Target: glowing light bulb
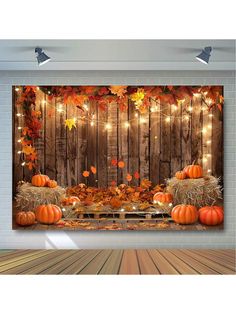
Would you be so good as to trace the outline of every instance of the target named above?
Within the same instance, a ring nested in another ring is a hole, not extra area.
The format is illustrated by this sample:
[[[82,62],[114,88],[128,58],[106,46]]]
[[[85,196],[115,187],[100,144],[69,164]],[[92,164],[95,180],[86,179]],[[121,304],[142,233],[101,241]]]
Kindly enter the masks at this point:
[[[203,127],[202,132],[204,135],[207,131],[207,129],[205,128],[204,129]]]
[[[156,136],[153,138],[157,139],[159,137]]]
[[[210,157],[211,157],[211,154],[209,153],[205,156]]]
[[[19,117],[22,115],[19,113],[17,113],[16,116]]]
[[[193,93],[193,96],[198,97],[202,96],[201,95],[201,93]]]
[[[138,117],[138,113],[136,111],[135,116],[136,117]]]
[[[46,100],[43,100],[42,103],[44,105],[47,103]]]
[[[86,105],[85,103],[83,107],[87,112],[89,109],[87,103]]]
[[[204,164],[205,163],[209,160],[205,157],[203,159]]]
[[[165,121],[168,123],[172,120],[171,119],[170,117],[166,117]]]
[[[188,109],[189,112],[192,112],[193,108],[189,106]]]
[[[23,152],[21,151],[16,152],[19,154],[20,154]]]
[[[140,123],[145,123],[146,121],[146,119],[142,117],[140,119]]]
[[[108,122],[105,126],[106,131],[107,130],[111,130],[112,129],[112,125],[109,123]]]
[[[15,91],[18,92],[20,90],[19,87],[15,87]]]
[[[211,140],[207,140],[206,144],[208,145],[211,144]]]
[[[39,87],[35,87],[37,88],[35,89],[39,91],[40,88]]]
[[[172,108],[173,111],[175,111],[179,108],[175,105],[173,105]]]
[[[20,142],[23,140],[19,139],[17,141],[18,143],[22,143]]]
[[[202,107],[201,110],[204,111],[208,108]]]
[[[22,162],[21,165],[21,166],[25,166],[26,162]]]
[[[120,211],[123,212],[126,210],[123,208],[121,208]]]
[[[212,129],[212,125],[210,123],[207,127],[208,129]]]
[[[210,173],[211,173],[211,169],[208,169],[207,172]]]
[[[125,122],[124,125],[126,128],[129,128],[130,125],[129,122]]]
[[[211,114],[208,114],[208,117],[213,117],[213,114],[209,113]]]
[[[185,119],[187,121],[189,121],[189,116],[185,116],[184,120]]]
[[[19,130],[21,130],[23,128],[19,126],[18,129]]]

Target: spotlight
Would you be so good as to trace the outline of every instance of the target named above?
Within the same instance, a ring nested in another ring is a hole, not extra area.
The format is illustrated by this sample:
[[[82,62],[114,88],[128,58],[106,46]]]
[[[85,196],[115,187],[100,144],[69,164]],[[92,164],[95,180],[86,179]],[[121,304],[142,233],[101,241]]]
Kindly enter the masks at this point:
[[[211,55],[210,54],[212,50],[212,47],[205,47],[200,54],[196,56],[196,59],[201,62],[205,64],[208,64],[209,63],[209,59]]]
[[[50,61],[52,59],[46,55],[43,51],[42,48],[36,47],[35,49],[35,53],[37,54],[36,56],[38,63],[39,66],[41,66],[46,63]]]

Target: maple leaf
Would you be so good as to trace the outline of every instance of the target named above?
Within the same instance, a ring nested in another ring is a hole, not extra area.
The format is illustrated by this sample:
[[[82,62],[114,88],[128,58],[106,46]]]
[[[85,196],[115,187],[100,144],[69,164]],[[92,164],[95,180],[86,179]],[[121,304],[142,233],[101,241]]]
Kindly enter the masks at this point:
[[[131,100],[137,105],[140,105],[142,102],[145,96],[145,93],[143,88],[139,88],[136,90],[138,91],[130,95]]]
[[[65,122],[65,126],[68,127],[68,128],[71,132],[72,127],[75,127],[76,129],[75,119],[73,118],[71,119],[66,119]]]
[[[41,116],[41,111],[37,110],[32,110],[31,113],[32,116],[38,118]]]
[[[145,189],[149,189],[149,188],[152,184],[152,182],[147,179],[143,179],[140,184],[141,188]]]
[[[22,152],[27,155],[33,154],[35,152],[35,148],[34,148],[30,145],[26,145],[24,146],[23,147]]]
[[[138,171],[137,170],[134,174],[135,179],[139,179],[140,177],[140,175]]]
[[[83,174],[81,174],[85,177],[89,177],[90,174],[89,171],[85,171],[87,170],[83,171]]]
[[[125,96],[124,95],[127,91],[127,86],[120,86],[116,85],[118,86],[110,86],[109,88],[112,94],[116,95],[121,98]]]
[[[98,91],[98,95],[100,95],[100,96],[109,94],[109,89],[106,87],[101,87]]]
[[[35,168],[35,164],[34,163],[30,161],[31,162],[26,163],[26,165],[27,165],[29,170],[33,170],[31,169]]]
[[[126,179],[128,182],[132,181],[132,176],[129,172],[128,174],[127,172]]]
[[[111,162],[112,167],[113,166],[117,166],[118,162],[117,159],[112,159]]]
[[[97,171],[96,167],[92,166],[90,168],[92,173],[95,174],[97,173]]]

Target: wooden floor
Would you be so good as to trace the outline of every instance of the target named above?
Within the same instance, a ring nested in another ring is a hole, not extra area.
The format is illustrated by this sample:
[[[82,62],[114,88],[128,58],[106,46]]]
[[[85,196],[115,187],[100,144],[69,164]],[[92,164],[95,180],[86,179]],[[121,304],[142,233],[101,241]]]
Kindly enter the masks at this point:
[[[217,250],[210,249],[206,250],[200,249],[195,250],[191,249],[144,249],[142,250],[26,250],[0,251],[0,274],[100,274],[98,275],[107,274],[178,274],[235,274],[235,250]]]

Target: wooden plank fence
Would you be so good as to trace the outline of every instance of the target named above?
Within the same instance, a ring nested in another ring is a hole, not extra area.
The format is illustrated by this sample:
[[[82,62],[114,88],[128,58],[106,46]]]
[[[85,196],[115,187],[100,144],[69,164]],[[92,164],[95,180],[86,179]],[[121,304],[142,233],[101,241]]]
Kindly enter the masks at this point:
[[[133,176],[137,170],[140,174],[140,179],[133,179],[130,185],[138,185],[141,179],[146,178],[157,184],[174,175],[176,171],[181,169],[195,160],[203,166],[205,173],[211,173],[217,177],[223,175],[223,114],[215,107],[211,113],[203,109],[204,105],[199,97],[193,97],[192,101],[183,103],[177,107],[169,104],[158,104],[156,112],[149,112],[144,115],[137,114],[134,106],[129,102],[127,111],[121,112],[115,102],[110,104],[107,111],[99,110],[95,101],[89,104],[89,111],[94,113],[95,122],[92,127],[90,121],[77,120],[77,127],[69,131],[64,124],[66,118],[78,117],[79,111],[76,107],[62,104],[60,99],[49,100],[42,92],[38,90],[37,95],[36,108],[42,112],[43,126],[42,137],[34,142],[39,157],[41,172],[58,181],[58,185],[67,186],[75,185],[82,182],[93,186],[106,187],[113,181],[119,183],[127,183],[126,178],[127,171]],[[25,167],[20,167],[21,159],[18,153],[19,147],[17,140],[19,136],[18,126],[23,122],[21,117],[15,115],[21,108],[14,107],[14,161],[14,185],[21,180],[30,180],[32,173]],[[92,165],[97,168],[97,175],[91,174],[89,178],[84,178],[81,173],[85,170],[89,170]],[[123,160],[126,164],[123,169],[111,165],[111,159]],[[106,128],[106,123],[111,124],[111,128]],[[126,121],[130,121],[128,126]]]

